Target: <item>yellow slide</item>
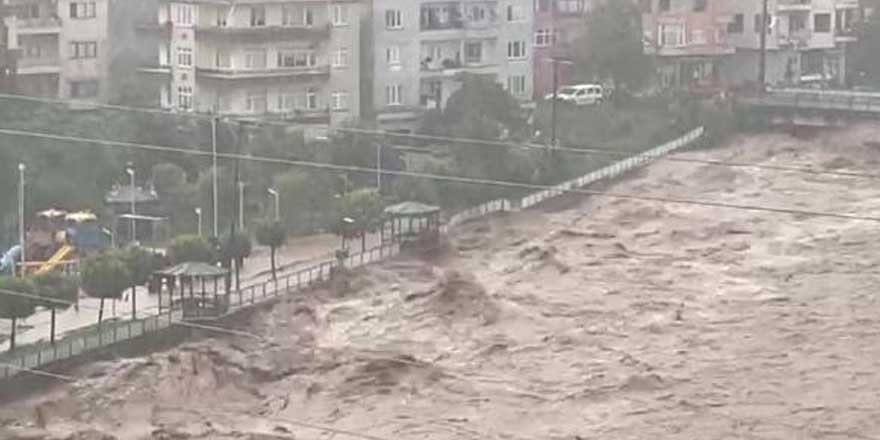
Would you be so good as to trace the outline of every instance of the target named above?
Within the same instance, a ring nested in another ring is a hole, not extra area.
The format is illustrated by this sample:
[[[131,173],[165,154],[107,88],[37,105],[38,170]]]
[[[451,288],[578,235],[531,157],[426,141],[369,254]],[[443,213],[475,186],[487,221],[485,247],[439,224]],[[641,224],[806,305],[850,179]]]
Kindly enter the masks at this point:
[[[66,262],[65,259],[74,251],[73,247],[68,245],[64,245],[47,261],[35,272],[35,275],[41,275],[45,274],[49,272],[58,266]]]

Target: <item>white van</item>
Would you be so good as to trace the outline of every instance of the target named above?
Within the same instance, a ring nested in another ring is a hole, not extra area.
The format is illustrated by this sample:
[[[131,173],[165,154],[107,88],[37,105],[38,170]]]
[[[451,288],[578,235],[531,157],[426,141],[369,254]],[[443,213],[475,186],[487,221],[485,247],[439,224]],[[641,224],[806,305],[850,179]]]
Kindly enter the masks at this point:
[[[576,105],[596,105],[602,103],[605,98],[605,91],[603,85],[591,84],[580,84],[578,85],[573,85],[560,88],[557,92],[557,99],[566,102]],[[544,99],[553,100],[553,93],[546,95]]]

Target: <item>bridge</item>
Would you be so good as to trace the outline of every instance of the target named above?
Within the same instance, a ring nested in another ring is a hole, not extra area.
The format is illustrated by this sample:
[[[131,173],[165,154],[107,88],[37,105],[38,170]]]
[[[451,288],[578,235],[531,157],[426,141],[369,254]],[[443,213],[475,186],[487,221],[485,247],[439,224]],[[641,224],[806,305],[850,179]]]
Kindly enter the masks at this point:
[[[870,92],[839,90],[827,90],[789,88],[771,89],[763,93],[738,98],[738,103],[769,117],[771,124],[782,125],[809,126],[840,126],[853,119],[880,118],[880,92]]]

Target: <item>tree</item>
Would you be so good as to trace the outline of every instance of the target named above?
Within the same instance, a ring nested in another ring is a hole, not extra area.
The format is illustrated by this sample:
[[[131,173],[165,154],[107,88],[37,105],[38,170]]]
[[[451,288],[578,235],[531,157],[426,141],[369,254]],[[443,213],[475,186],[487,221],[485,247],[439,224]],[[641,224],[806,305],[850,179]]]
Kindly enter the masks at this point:
[[[574,57],[577,76],[584,81],[605,80],[612,80],[616,86],[623,88],[638,89],[651,77],[653,71],[651,58],[645,54],[641,21],[641,13],[636,2],[616,1],[608,1],[596,6],[589,14],[586,19],[584,34],[579,37],[574,45],[575,50]]]
[[[171,260],[176,264],[187,262],[198,262],[213,263],[217,258],[216,251],[207,240],[196,235],[181,235],[174,239],[168,249],[168,253]]]
[[[159,268],[161,264],[161,257],[141,247],[133,246],[120,252],[122,260],[128,269],[130,277],[129,284],[131,288],[132,312],[132,319],[136,319],[136,287],[145,285],[149,280],[155,270]]]
[[[116,252],[111,251],[96,256],[82,264],[81,270],[82,288],[91,297],[100,299],[100,306],[97,324],[102,325],[105,299],[119,299],[125,289],[129,287],[131,280],[131,274],[121,256]]]
[[[152,181],[161,202],[168,212],[172,224],[175,231],[187,230],[192,231],[194,230],[195,186],[188,184],[185,171],[178,165],[166,162],[155,165],[152,170]]]
[[[234,274],[236,290],[240,288],[240,272],[244,265],[244,260],[249,257],[252,251],[252,246],[250,238],[246,231],[239,231],[233,236],[227,233],[225,236],[220,238],[219,247],[220,261],[227,265],[234,260],[235,266]],[[227,276],[227,288],[231,288],[232,267],[227,267],[230,271]]]
[[[30,281],[16,277],[0,277],[0,311],[0,319],[4,319],[11,320],[11,329],[9,351],[14,351],[16,344],[17,320],[26,318],[34,313],[38,302],[30,298],[13,295],[13,293],[27,294],[31,295],[35,294],[35,289],[33,285]]]
[[[280,192],[281,218],[287,230],[296,234],[311,233],[318,225],[325,225],[329,222],[333,206],[333,190],[325,175],[301,170],[292,170],[274,177],[274,187]]]
[[[78,301],[79,291],[79,286],[78,282],[75,278],[56,272],[50,272],[45,274],[34,277],[33,282],[39,296],[46,298],[37,304],[50,310],[51,315],[50,328],[50,343],[54,345],[56,333],[56,314],[57,310],[65,310]]]
[[[852,73],[857,77],[853,79],[858,83],[865,85],[880,85],[880,57],[877,56],[878,47],[880,47],[880,9],[875,9],[875,13],[861,24],[858,29],[858,41],[852,44],[852,53],[846,57],[851,60],[852,66],[847,71]],[[878,3],[874,8],[880,8],[880,1]]]
[[[287,236],[287,232],[281,222],[273,221],[264,221],[257,224],[256,237],[259,244],[270,247],[272,275],[273,280],[277,280],[276,269],[276,250],[285,243]]]
[[[348,237],[359,236],[362,242],[362,251],[366,251],[366,233],[375,231],[381,226],[383,218],[383,209],[381,199],[376,189],[359,189],[345,194],[339,201],[339,218],[334,227],[334,232],[343,238],[343,244]]]

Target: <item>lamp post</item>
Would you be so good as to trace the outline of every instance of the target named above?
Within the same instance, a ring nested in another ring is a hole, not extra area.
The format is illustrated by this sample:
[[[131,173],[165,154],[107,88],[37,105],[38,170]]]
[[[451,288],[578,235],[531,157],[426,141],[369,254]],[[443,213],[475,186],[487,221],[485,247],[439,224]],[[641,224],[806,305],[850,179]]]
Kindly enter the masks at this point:
[[[376,177],[377,192],[381,195],[382,185],[382,144],[377,142],[376,149],[377,159],[377,163],[376,170],[377,168]]]
[[[23,163],[19,163],[18,167],[19,173],[19,230],[20,252],[20,260],[21,264],[20,269],[20,276],[24,277],[26,270],[26,250],[27,246],[26,242],[25,223],[25,205],[24,201],[25,193],[25,178],[26,165]]]
[[[202,211],[200,207],[196,207],[194,211],[197,217],[198,227],[197,225],[198,237],[202,237],[203,233],[202,228]]]
[[[218,179],[217,156],[217,118],[215,117],[211,119],[212,143],[212,188],[213,210],[213,236],[215,237],[219,236],[218,203]]]
[[[136,229],[136,220],[134,217],[136,214],[136,196],[135,179],[136,177],[135,170],[130,163],[126,169],[126,173],[130,176],[130,182],[131,200],[130,213],[132,217],[131,220],[131,242],[135,243],[137,238]]]
[[[242,181],[238,181],[239,198],[238,202],[240,203],[238,208],[239,212],[239,229],[243,232],[245,228],[244,217],[244,197],[245,183]]]
[[[280,222],[280,195],[277,190],[272,188],[268,188],[268,193],[273,196],[274,202],[274,218],[276,222]]]

